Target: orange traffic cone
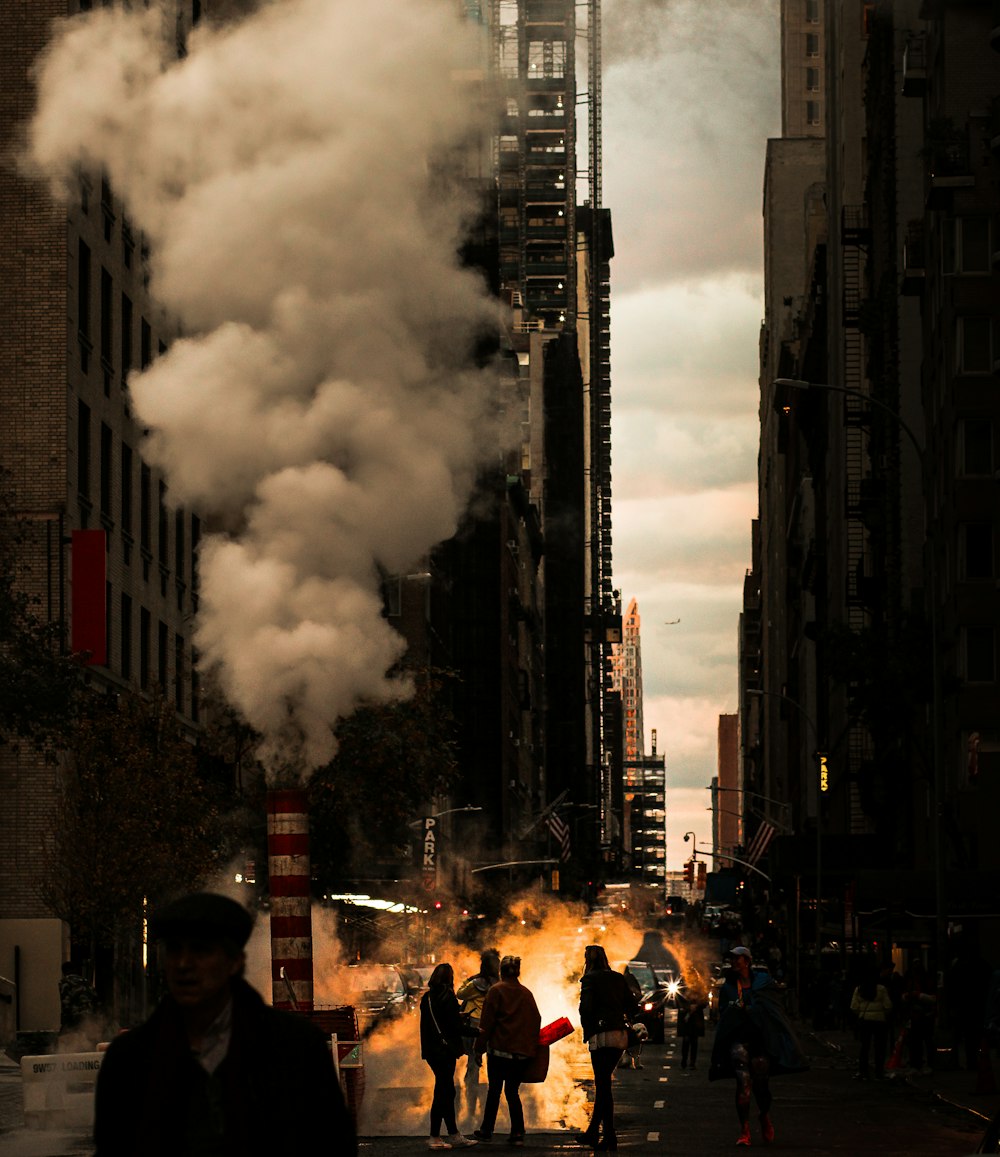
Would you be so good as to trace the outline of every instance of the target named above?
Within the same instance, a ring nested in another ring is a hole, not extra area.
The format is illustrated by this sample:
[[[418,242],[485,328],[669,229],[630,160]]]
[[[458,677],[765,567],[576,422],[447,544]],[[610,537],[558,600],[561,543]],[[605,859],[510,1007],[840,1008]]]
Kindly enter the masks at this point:
[[[986,1094],[996,1093],[997,1087],[992,1064],[989,1045],[985,1035],[981,1041],[977,1061],[977,1077],[976,1092]]]
[[[894,1072],[903,1068],[902,1058],[903,1050],[906,1038],[906,1030],[902,1029],[898,1036],[892,1053],[886,1065],[886,1072],[890,1071]]]

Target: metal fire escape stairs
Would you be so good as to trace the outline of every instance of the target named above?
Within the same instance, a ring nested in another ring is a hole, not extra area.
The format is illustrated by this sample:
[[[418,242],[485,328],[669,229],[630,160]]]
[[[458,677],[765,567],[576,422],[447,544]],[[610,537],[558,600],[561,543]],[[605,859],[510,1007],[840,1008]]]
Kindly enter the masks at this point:
[[[868,426],[870,409],[862,397],[846,394],[843,398],[845,425],[845,500],[847,615],[852,631],[858,632],[870,625],[869,594],[873,579],[869,535],[863,519],[865,486],[870,477],[870,463]],[[864,335],[861,326],[861,309],[864,296],[865,265],[870,238],[866,206],[843,206],[841,218],[843,349],[844,386],[867,394]],[[863,834],[871,830],[871,823],[861,806],[859,777],[863,764],[874,756],[871,734],[859,721],[852,721],[848,733],[848,829],[851,834]]]

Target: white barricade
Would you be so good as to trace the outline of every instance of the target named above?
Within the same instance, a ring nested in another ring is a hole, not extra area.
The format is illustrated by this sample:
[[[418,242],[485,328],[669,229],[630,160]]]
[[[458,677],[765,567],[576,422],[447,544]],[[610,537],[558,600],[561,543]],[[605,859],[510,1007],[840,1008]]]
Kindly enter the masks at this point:
[[[89,1127],[93,1121],[95,1084],[104,1052],[87,1052],[26,1056],[21,1059],[22,1083],[25,1127],[35,1129],[73,1129]]]

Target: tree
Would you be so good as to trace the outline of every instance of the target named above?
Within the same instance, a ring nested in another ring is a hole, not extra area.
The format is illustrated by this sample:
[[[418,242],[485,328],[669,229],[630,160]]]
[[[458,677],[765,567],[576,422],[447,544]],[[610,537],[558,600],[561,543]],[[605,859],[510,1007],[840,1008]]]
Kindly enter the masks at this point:
[[[75,698],[81,686],[80,666],[73,657],[65,653],[62,623],[45,621],[38,613],[39,600],[28,592],[29,567],[23,562],[25,546],[29,543],[32,527],[29,521],[15,512],[13,490],[8,473],[0,468],[0,744],[27,741],[50,757],[60,744],[74,710]]]
[[[409,824],[435,796],[451,790],[459,780],[454,718],[448,704],[448,685],[453,673],[433,668],[415,674],[415,689],[411,699],[385,705],[365,705],[340,722],[336,730],[339,751],[333,761],[315,774],[310,784],[311,852],[315,874],[332,878],[350,873],[352,864],[392,859],[392,850],[410,842],[412,834]]]
[[[43,897],[56,915],[69,922],[75,939],[95,958],[97,948],[110,948],[121,931],[139,928],[144,904],[202,885],[229,857],[233,843],[222,808],[223,794],[199,776],[196,751],[184,734],[174,710],[159,694],[151,699],[129,692],[113,695],[92,694],[69,735],[49,852],[52,870]]]

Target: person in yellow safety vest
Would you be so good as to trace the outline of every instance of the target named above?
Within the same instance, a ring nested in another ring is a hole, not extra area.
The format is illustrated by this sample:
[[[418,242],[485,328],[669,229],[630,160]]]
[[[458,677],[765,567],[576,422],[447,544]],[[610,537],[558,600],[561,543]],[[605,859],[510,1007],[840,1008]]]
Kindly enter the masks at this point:
[[[486,994],[491,987],[499,981],[500,954],[494,947],[481,953],[481,964],[479,973],[466,979],[456,991],[456,995],[461,1003],[460,1012],[463,1025],[463,1040],[467,1057],[464,1081],[468,1111],[473,1114],[478,1111],[481,1059],[476,1057],[473,1046],[479,1030],[482,1010]]]

